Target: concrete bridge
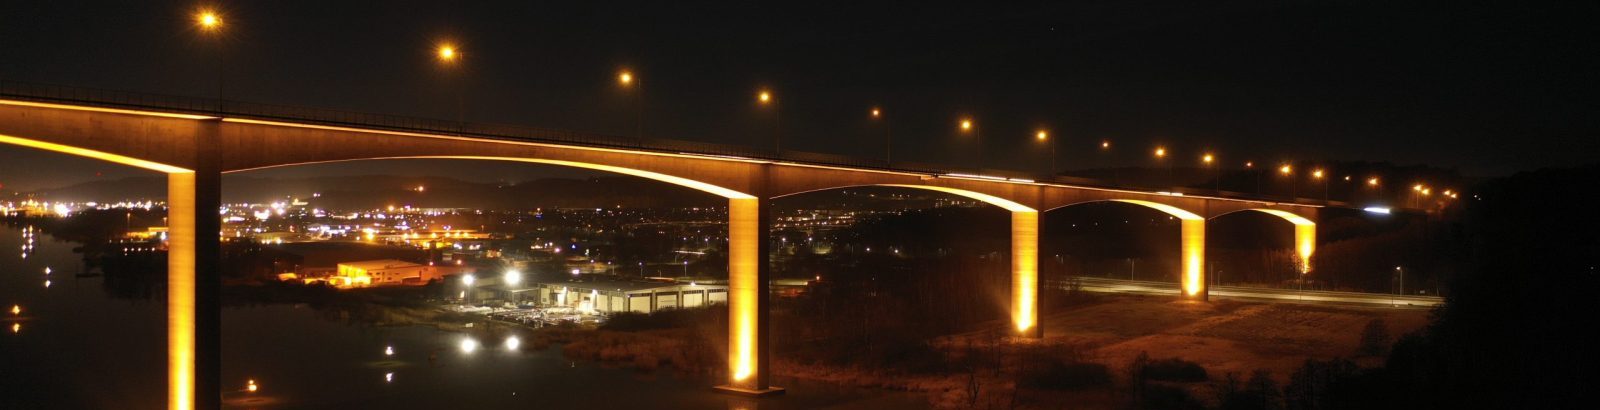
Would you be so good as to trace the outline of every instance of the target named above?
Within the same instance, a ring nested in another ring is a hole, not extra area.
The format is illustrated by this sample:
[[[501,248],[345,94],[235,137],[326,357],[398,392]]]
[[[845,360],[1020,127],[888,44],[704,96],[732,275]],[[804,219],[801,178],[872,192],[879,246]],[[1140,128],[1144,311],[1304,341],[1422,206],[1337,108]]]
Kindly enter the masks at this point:
[[[569,133],[405,119],[376,115],[303,110],[241,103],[228,103],[106,92],[84,95],[58,88],[0,87],[0,143],[89,157],[166,173],[169,185],[169,281],[168,285],[170,408],[218,408],[220,339],[219,220],[221,177],[224,173],[306,164],[375,159],[435,158],[536,163],[614,172],[696,189],[728,200],[729,344],[727,392],[762,394],[782,391],[770,385],[767,323],[770,269],[763,261],[769,247],[770,201],[784,196],[846,187],[888,186],[937,191],[981,201],[1011,212],[1011,322],[1019,335],[1037,336],[1038,245],[1040,212],[1092,202],[1113,201],[1151,208],[1181,220],[1180,236],[1172,242],[1181,248],[1180,287],[1182,297],[1204,301],[1208,294],[1204,269],[1206,220],[1237,211],[1265,212],[1295,226],[1294,247],[1306,270],[1315,248],[1319,204],[1102,187],[1062,179],[983,175],[831,160],[802,153],[742,153],[728,147],[705,146],[701,149],[600,138],[586,140]]]

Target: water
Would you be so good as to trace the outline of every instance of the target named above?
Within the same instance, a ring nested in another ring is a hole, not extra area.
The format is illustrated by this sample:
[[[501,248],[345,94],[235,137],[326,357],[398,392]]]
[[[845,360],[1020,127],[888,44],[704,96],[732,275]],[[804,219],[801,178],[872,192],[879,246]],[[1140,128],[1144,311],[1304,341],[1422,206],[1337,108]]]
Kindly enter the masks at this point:
[[[564,358],[558,349],[534,350],[527,336],[518,350],[507,349],[504,340],[476,340],[477,348],[469,353],[460,346],[469,335],[416,326],[382,327],[327,319],[329,315],[304,306],[274,305],[224,310],[222,388],[226,409],[339,409],[362,408],[415,409],[534,408],[874,409],[923,408],[927,401],[920,395],[843,388],[824,384],[779,380],[789,391],[785,396],[755,400],[726,396],[710,391],[711,379],[660,372],[649,374]],[[0,228],[0,248],[19,251],[0,254],[0,303],[4,303],[6,323],[0,338],[0,409],[161,409],[165,399],[164,308],[161,299],[126,299],[139,285],[114,281],[108,287],[105,278],[74,278],[82,269],[81,256],[71,251],[75,244],[52,241],[47,235],[35,233],[33,250],[23,260],[20,251],[25,242],[22,229]],[[48,289],[44,286],[46,266],[53,268]],[[9,315],[13,303],[23,308],[21,316]],[[257,392],[245,392],[249,379],[257,382]]]

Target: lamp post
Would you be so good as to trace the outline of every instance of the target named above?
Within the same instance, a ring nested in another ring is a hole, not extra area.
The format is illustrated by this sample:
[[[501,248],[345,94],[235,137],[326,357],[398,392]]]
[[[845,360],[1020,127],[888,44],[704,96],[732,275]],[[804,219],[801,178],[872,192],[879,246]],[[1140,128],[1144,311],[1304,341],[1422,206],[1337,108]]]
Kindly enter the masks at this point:
[[[632,92],[634,101],[636,118],[636,139],[642,139],[642,128],[644,112],[644,102],[639,78],[635,74],[629,70],[624,69],[618,73],[617,80],[619,87],[628,92]]]
[[[204,36],[211,39],[216,65],[216,82],[217,104],[216,110],[220,114],[223,110],[224,88],[224,77],[226,70],[224,49],[221,36],[224,23],[223,17],[217,10],[206,8],[196,12],[194,16],[195,25]]]
[[[1162,146],[1157,146],[1153,152],[1154,157],[1158,164],[1165,163],[1169,171],[1167,185],[1175,185],[1175,178],[1171,163],[1164,161],[1168,151]]]
[[[1324,189],[1324,202],[1327,202],[1329,199],[1329,195],[1328,180],[1325,178],[1323,169],[1318,168],[1313,171],[1311,175],[1312,175],[1313,179],[1321,181],[1323,185]]]
[[[464,118],[464,87],[461,73],[451,74],[455,71],[459,71],[458,65],[461,58],[461,53],[455,44],[448,42],[442,42],[437,45],[435,53],[437,60],[446,73],[446,77],[453,82],[456,89],[458,134],[464,134],[465,123]]]
[[[1204,166],[1213,170],[1214,191],[1220,191],[1220,169],[1214,166],[1215,158],[1214,154],[1207,152],[1201,157],[1201,161]]]
[[[1297,186],[1295,178],[1293,178],[1293,171],[1292,166],[1288,164],[1285,164],[1280,166],[1279,170],[1281,174],[1288,178],[1291,186],[1291,192],[1290,199],[1293,200],[1297,198]]]
[[[1055,140],[1051,138],[1046,130],[1041,129],[1036,131],[1035,135],[1035,139],[1040,142],[1049,144],[1049,160],[1050,166],[1048,175],[1052,178],[1057,174],[1057,162],[1056,144]]]
[[[1114,184],[1118,177],[1118,173],[1113,163],[1111,155],[1111,149],[1112,145],[1110,139],[1103,139],[1099,145],[1099,151],[1102,155],[1103,159],[1103,166],[1111,169],[1112,174],[1111,179]]]
[[[782,152],[781,137],[781,110],[777,105],[777,100],[769,90],[763,89],[757,93],[757,103],[762,107],[770,107],[774,117],[774,125],[773,138],[775,151],[773,152],[777,156],[781,156]]]
[[[981,136],[981,131],[970,117],[964,117],[959,122],[960,133],[973,135],[976,143],[977,171],[982,174],[983,160],[983,148]]]
[[[891,158],[892,146],[891,127],[881,108],[875,107],[870,110],[870,115],[872,119],[879,122],[883,128],[884,138],[884,143],[885,165],[892,164],[892,156]]]
[[[1391,297],[1391,306],[1395,307],[1399,306],[1396,299],[1398,294],[1403,294],[1404,280],[1404,271],[1401,266],[1396,266],[1395,269],[1398,279],[1397,283],[1398,285],[1398,291],[1393,293]]]

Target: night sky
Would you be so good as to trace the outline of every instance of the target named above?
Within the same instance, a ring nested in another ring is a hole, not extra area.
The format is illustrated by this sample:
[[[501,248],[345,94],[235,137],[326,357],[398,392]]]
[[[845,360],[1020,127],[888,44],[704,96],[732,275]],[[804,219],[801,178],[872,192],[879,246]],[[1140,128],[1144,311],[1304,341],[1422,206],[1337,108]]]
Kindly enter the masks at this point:
[[[1155,145],[1166,145],[1175,161],[1196,161],[1203,150],[1214,150],[1226,164],[1296,160],[1374,160],[1455,168],[1469,175],[1505,175],[1519,170],[1589,163],[1600,149],[1600,116],[1596,116],[1600,3],[1378,2],[1306,1],[1171,2],[1103,1],[1070,3],[995,2],[864,4],[855,2],[727,3],[651,2],[237,1],[221,3],[226,35],[220,43],[199,34],[191,19],[199,3],[159,1],[4,1],[0,7],[0,79],[214,98],[220,80],[226,99],[451,119],[460,93],[466,120],[632,135],[641,96],[646,136],[770,147],[776,118],[753,102],[756,90],[767,86],[777,95],[786,149],[882,157],[882,131],[867,115],[872,106],[883,107],[894,131],[896,159],[968,165],[975,159],[972,138],[955,133],[957,118],[970,115],[979,125],[990,167],[1038,170],[1047,150],[1031,140],[1034,129],[1047,128],[1057,140],[1062,168],[1147,165]],[[19,189],[131,174],[114,166],[0,147],[0,184]],[[431,53],[442,40],[457,44],[464,57],[455,71],[442,70]],[[642,79],[638,95],[617,88],[615,75],[628,68]],[[1103,138],[1115,144],[1110,158],[1094,149]],[[338,172],[380,172],[354,164]]]

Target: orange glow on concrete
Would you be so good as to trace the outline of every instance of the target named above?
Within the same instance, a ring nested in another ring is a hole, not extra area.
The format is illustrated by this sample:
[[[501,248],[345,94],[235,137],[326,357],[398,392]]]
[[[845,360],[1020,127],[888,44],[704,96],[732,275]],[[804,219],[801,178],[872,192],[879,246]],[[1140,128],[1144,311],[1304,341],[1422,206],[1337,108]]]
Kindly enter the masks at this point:
[[[0,100],[0,104],[9,105],[81,111],[88,111],[110,113],[153,116],[161,117],[200,120],[213,119],[218,118],[213,116],[182,114],[136,110],[92,107],[86,106],[56,104],[36,102],[11,100]]]
[[[1207,298],[1204,271],[1205,239],[1205,219],[1196,214],[1170,205],[1140,200],[1117,199],[1110,201],[1134,204],[1148,207],[1168,214],[1181,220],[1180,243],[1182,266],[1181,271],[1181,282],[1184,295],[1191,298],[1203,299]]]
[[[1301,273],[1309,272],[1311,268],[1311,259],[1316,247],[1316,226],[1315,222],[1296,214],[1285,211],[1270,209],[1251,209],[1255,211],[1266,213],[1284,219],[1295,226],[1295,250],[1300,264],[1299,268]]]
[[[1012,267],[1012,312],[1014,325],[1019,333],[1024,333],[1034,328],[1037,323],[1037,286],[1038,280],[1037,265],[1039,226],[1039,213],[1035,211],[1013,211],[1011,215],[1012,245],[1011,263]]]
[[[194,386],[195,330],[195,263],[197,234],[195,223],[197,217],[195,175],[192,170],[165,164],[93,150],[5,135],[0,135],[0,143],[17,145],[101,160],[166,173],[168,177],[168,304],[168,408],[176,410],[189,410],[193,408]],[[113,110],[105,110],[82,107],[0,101],[5,104],[144,115],[197,119],[205,117]]]
[[[960,189],[936,186],[887,184],[882,186],[929,190],[947,193],[981,201],[1012,212],[1012,315],[1013,323],[1019,332],[1030,330],[1037,324],[1037,300],[1038,210],[1013,201],[986,194]]]
[[[52,143],[16,137],[0,134],[0,144],[8,144],[22,146],[90,158],[98,159],[119,164],[167,173],[173,173],[190,172],[190,170],[173,166],[115,154]]]
[[[748,383],[756,370],[757,326],[759,296],[757,292],[759,285],[759,265],[764,258],[759,253],[759,243],[765,236],[766,232],[761,232],[759,214],[760,201],[754,197],[746,198],[729,198],[729,286],[729,335],[728,362],[730,374],[730,385],[745,388],[756,388]]]
[[[196,221],[198,214],[196,198],[196,175],[192,172],[168,173],[168,282],[167,286],[168,326],[169,408],[175,410],[193,409],[195,364],[196,255],[197,241]]]

